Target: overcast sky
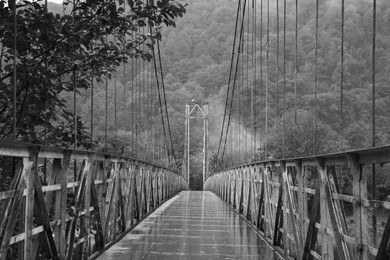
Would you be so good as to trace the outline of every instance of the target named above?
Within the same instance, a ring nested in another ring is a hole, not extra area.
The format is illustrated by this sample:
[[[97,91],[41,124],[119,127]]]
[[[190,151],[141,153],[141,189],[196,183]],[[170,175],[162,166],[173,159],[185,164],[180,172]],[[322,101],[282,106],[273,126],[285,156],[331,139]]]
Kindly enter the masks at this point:
[[[59,4],[63,3],[63,0],[49,0],[49,2],[51,2]]]

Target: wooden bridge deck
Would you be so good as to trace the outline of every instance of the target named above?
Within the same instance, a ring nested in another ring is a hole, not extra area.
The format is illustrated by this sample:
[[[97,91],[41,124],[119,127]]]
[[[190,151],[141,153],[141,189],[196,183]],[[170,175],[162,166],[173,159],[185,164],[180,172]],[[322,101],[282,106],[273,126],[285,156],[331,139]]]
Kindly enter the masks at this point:
[[[193,191],[184,191],[165,203],[118,242],[97,258],[100,259],[192,259],[273,259],[273,251],[253,230],[246,222],[225,203],[211,192]]]

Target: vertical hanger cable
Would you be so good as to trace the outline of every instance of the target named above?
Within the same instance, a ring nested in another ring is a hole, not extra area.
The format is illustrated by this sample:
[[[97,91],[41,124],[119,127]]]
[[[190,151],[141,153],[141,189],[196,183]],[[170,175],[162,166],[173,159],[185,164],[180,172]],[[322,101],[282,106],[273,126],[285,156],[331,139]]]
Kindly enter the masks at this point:
[[[317,98],[318,78],[318,36],[319,12],[319,0],[316,0],[316,14],[315,33],[315,68],[314,97],[314,155],[318,154],[317,153]]]
[[[241,0],[239,0],[238,3],[236,16],[235,29],[234,36],[232,53],[231,58],[231,62],[230,66],[228,82],[227,91],[225,102],[224,114],[223,119],[220,136],[217,154],[217,158],[218,158],[220,151],[222,142],[225,123],[229,101],[229,96],[231,85],[232,73],[234,62],[234,58],[236,46],[237,32],[239,18],[239,14],[241,5]],[[227,137],[225,135],[225,141]],[[227,133],[229,131],[226,131],[226,135]]]
[[[298,68],[298,10],[298,0],[296,0],[295,17],[295,61],[294,90],[294,118],[293,139],[293,156],[296,157],[296,142],[297,122],[297,88]]]
[[[278,143],[277,128],[278,130],[278,113],[279,93],[279,46],[280,39],[279,26],[279,0],[276,0],[276,95],[275,110],[275,114],[274,127],[275,127],[274,131],[275,141],[274,139],[275,145],[274,156],[276,156],[277,155]]]

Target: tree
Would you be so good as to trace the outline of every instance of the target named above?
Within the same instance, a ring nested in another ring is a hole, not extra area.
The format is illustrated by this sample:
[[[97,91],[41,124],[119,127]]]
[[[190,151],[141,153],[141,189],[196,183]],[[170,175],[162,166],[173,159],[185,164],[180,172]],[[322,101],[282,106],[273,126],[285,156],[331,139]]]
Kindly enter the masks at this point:
[[[62,15],[50,13],[40,2],[31,1],[16,2],[17,35],[14,35],[13,16],[12,2],[7,6],[5,0],[0,0],[0,40],[1,44],[0,71],[0,138],[8,138],[12,132],[13,108],[17,113],[17,124],[16,135],[18,140],[42,143],[46,137],[48,144],[73,144],[74,117],[61,94],[90,88],[92,78],[100,82],[106,76],[110,77],[120,63],[139,58],[150,60],[153,42],[161,40],[161,34],[158,28],[162,25],[175,26],[174,19],[185,14],[185,7],[179,0],[145,1],[128,0],[126,4],[122,1],[118,3],[113,0],[68,1],[63,4],[70,9],[69,14]],[[77,118],[78,143],[82,145],[87,136],[80,117]],[[13,60],[16,56],[17,76],[16,74],[16,107],[13,107]],[[13,47],[15,36],[17,38],[16,51]],[[140,48],[145,43],[150,49]],[[145,33],[141,33],[140,28],[146,28]],[[125,11],[128,7],[132,12]]]

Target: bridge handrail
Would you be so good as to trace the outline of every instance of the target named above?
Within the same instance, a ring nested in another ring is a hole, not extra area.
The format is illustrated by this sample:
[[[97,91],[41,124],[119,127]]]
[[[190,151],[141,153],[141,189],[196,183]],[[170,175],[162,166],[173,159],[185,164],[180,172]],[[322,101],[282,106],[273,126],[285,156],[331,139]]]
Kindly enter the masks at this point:
[[[146,216],[162,203],[182,190],[188,189],[188,185],[183,177],[170,169],[143,161],[107,153],[85,151],[0,140],[0,174],[8,173],[0,184],[0,260],[14,259],[16,253],[24,259],[46,258],[55,259],[67,259],[92,258],[114,243],[130,230]],[[45,158],[44,171],[39,170]]]
[[[93,154],[95,160],[101,160],[108,159],[124,161],[148,165],[158,168],[163,169],[170,171],[175,174],[180,175],[179,173],[175,171],[164,166],[159,165],[139,159],[107,153],[96,151],[83,150],[51,146],[15,141],[5,140],[0,140],[0,156],[17,157],[27,157],[31,156],[31,152],[38,151],[38,158],[55,159],[63,159],[65,155],[63,154],[66,152],[71,152],[71,159],[75,159],[82,160],[88,159]]]
[[[301,161],[303,165],[315,165],[318,158],[324,160],[325,165],[345,165],[348,160],[348,156],[351,155],[358,156],[358,164],[375,164],[390,163],[390,146],[380,146],[382,147],[369,148],[353,150],[344,151],[335,153],[323,154],[311,155],[298,157],[284,158],[274,158],[266,160],[252,162],[244,164],[229,167],[223,170],[220,170],[213,174],[217,174],[224,171],[237,169],[249,166],[258,166],[270,163],[273,164],[280,165],[280,162],[293,163],[297,161]]]
[[[204,189],[214,192],[246,218],[268,243],[280,254],[286,258],[303,259],[315,258],[320,259],[373,259],[381,260],[388,259],[388,245],[390,241],[390,195],[383,191],[380,196],[376,195],[377,184],[384,184],[374,180],[376,174],[387,175],[390,168],[390,146],[347,151],[329,154],[314,155],[305,157],[272,159],[235,166],[211,175],[204,184]]]

